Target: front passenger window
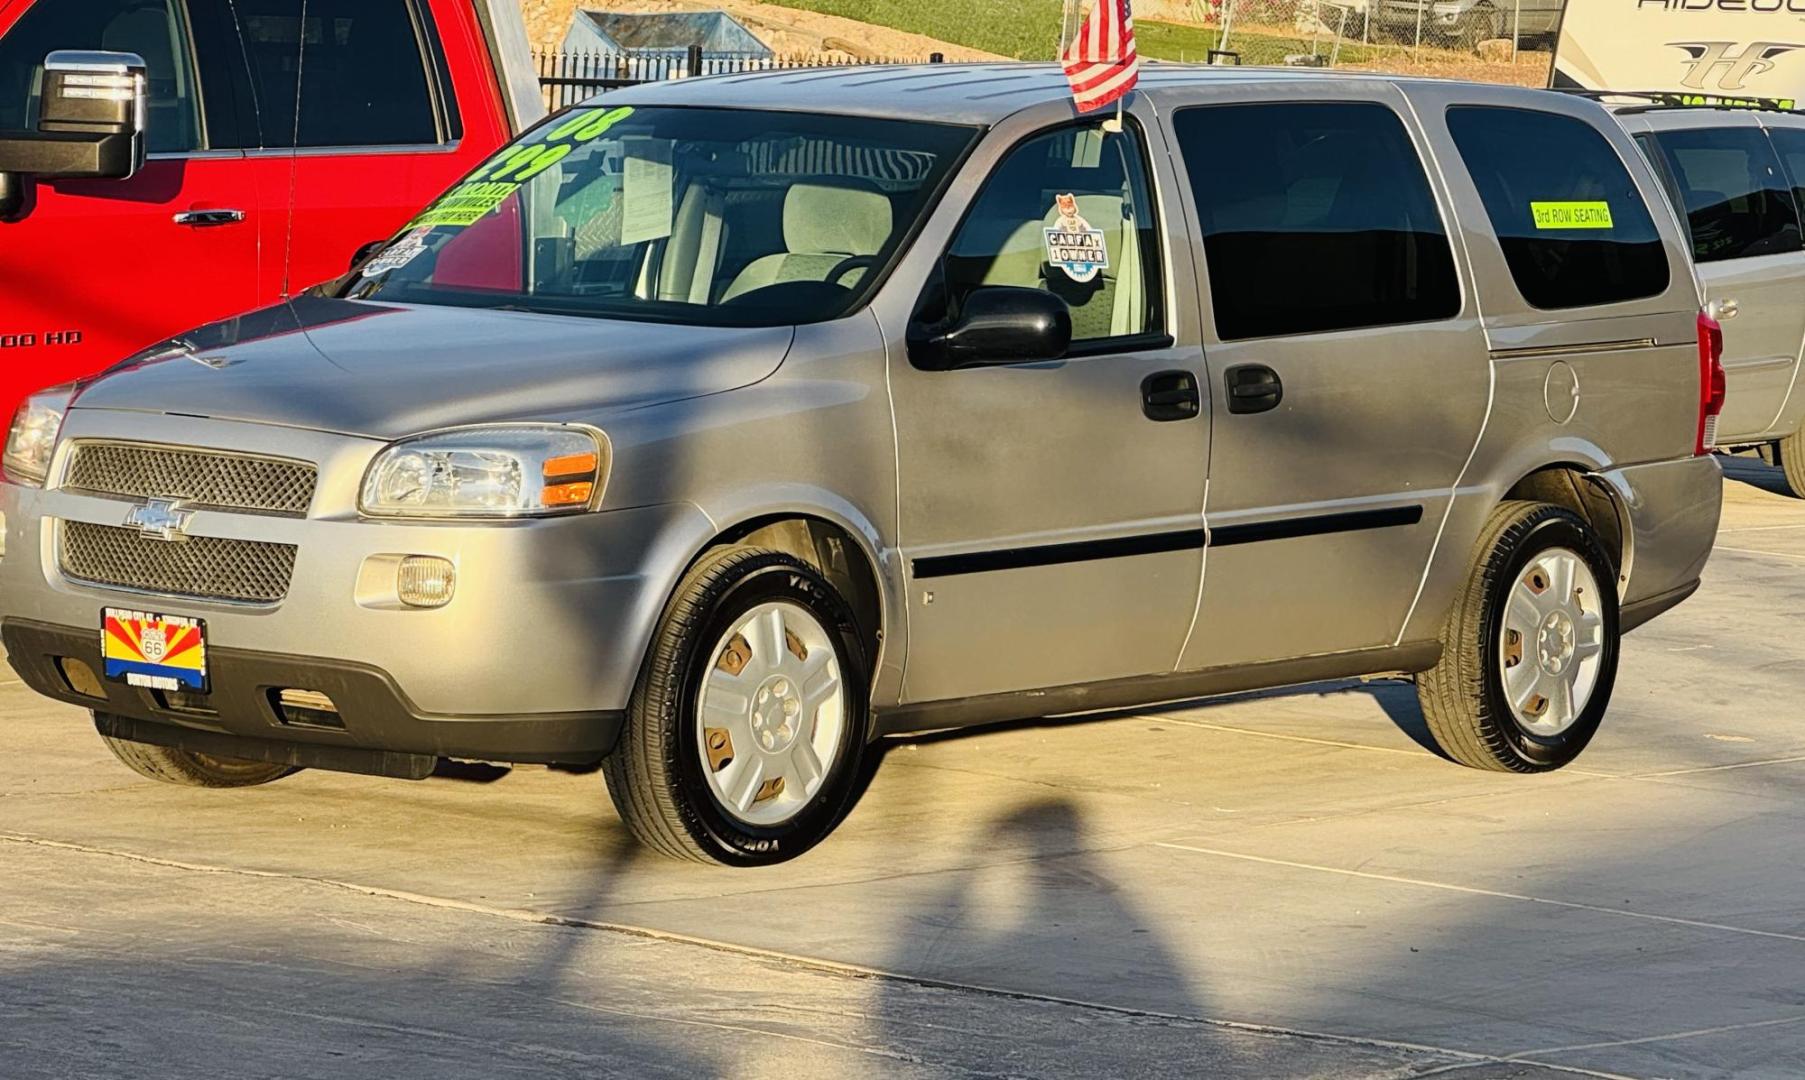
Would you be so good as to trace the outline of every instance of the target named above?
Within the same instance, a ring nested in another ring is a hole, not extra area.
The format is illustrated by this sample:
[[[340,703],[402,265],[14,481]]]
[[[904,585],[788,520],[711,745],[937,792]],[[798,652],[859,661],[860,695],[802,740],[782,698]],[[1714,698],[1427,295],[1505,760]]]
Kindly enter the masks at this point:
[[[950,247],[945,264],[946,293],[955,311],[973,290],[988,286],[1012,286],[1046,290],[1063,299],[1072,311],[1074,345],[1164,332],[1158,239],[1139,137],[1132,126],[1113,134],[1095,123],[1062,128],[1018,144],[996,167]]]

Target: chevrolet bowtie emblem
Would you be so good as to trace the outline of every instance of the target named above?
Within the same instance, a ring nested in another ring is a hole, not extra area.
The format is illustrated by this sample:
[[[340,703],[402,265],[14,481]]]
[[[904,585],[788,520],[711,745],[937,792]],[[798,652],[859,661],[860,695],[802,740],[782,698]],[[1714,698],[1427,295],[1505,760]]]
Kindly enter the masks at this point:
[[[188,539],[185,531],[193,513],[181,507],[178,501],[153,499],[141,506],[134,507],[127,515],[124,525],[136,528],[143,537],[164,541],[184,541]]]

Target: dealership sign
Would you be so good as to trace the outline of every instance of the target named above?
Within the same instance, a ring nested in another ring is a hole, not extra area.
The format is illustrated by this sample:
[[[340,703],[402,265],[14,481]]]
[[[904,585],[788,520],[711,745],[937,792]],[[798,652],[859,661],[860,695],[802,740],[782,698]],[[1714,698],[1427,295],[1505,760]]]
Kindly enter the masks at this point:
[[[1568,0],[1556,49],[1551,85],[1561,87],[1671,94],[1702,103],[1777,103],[1789,108],[1805,94],[1805,0]]]

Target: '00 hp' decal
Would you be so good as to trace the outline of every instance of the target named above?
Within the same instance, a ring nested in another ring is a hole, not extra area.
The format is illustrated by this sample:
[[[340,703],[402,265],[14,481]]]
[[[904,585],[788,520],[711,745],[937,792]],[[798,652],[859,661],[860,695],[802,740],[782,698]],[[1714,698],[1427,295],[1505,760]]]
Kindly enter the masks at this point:
[[[79,330],[62,330],[48,332],[41,334],[32,333],[10,334],[0,333],[0,349],[32,348],[41,345],[49,347],[60,346],[72,346],[81,343],[83,336]]]

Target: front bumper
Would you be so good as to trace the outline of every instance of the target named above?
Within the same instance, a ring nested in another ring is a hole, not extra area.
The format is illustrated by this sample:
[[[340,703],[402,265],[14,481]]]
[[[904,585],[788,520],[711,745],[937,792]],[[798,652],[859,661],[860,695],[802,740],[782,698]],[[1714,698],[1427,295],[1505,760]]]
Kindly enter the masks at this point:
[[[307,745],[331,745],[507,761],[594,761],[610,748],[651,633],[672,585],[714,529],[705,514],[691,504],[677,503],[524,521],[457,523],[375,521],[358,516],[354,502],[364,469],[382,443],[323,433],[165,416],[76,410],[65,424],[64,439],[102,438],[214,448],[314,461],[320,471],[314,503],[304,519],[197,510],[188,526],[193,535],[292,544],[297,551],[288,593],[274,605],[246,605],[147,594],[72,581],[59,568],[57,537],[65,521],[118,527],[141,501],[0,483],[6,548],[0,558],[0,618],[13,665],[31,687],[56,699],[157,724]],[[137,689],[109,685],[104,701],[75,694],[49,657],[97,658],[101,609],[110,606],[205,619],[216,716],[183,715]],[[439,555],[457,566],[456,597],[444,608],[420,611],[372,600],[364,587],[366,563],[400,554]],[[271,686],[345,695],[343,731],[302,731],[281,724],[267,699]]]
[[[225,648],[208,649],[214,691],[203,700],[172,698],[160,692],[109,681],[81,680],[85,694],[66,673],[65,662],[75,659],[96,675],[102,670],[98,633],[9,618],[0,627],[9,662],[27,686],[42,695],[97,711],[103,731],[128,738],[225,755],[384,775],[425,776],[439,757],[523,763],[591,764],[612,751],[624,716],[619,710],[506,716],[460,716],[424,713],[385,672],[363,664]],[[276,695],[287,687],[325,693],[337,707],[340,728],[294,723],[278,708]]]

